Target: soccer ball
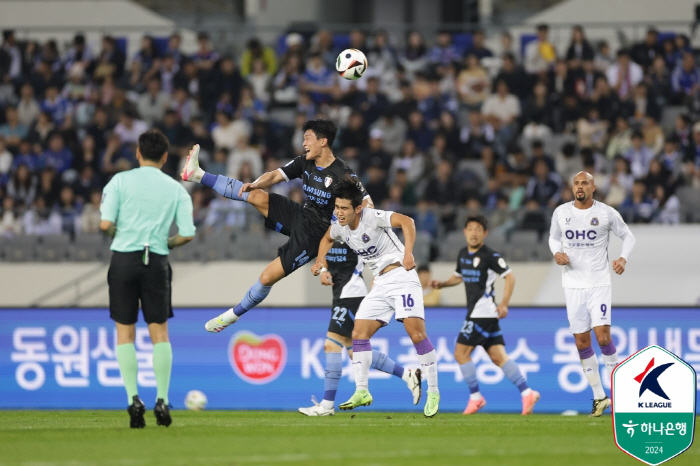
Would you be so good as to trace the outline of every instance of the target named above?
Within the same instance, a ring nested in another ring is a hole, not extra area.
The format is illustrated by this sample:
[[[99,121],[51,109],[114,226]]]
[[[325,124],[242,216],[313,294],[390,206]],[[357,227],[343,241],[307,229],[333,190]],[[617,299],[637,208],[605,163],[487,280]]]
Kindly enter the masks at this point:
[[[187,394],[185,398],[185,407],[189,410],[193,410],[197,411],[205,409],[208,401],[206,395],[202,392],[198,390],[190,390]]]
[[[355,49],[347,49],[342,52],[339,55],[336,62],[336,68],[340,75],[342,77],[349,80],[354,80],[360,78],[365,72],[367,68],[367,59],[362,51]]]

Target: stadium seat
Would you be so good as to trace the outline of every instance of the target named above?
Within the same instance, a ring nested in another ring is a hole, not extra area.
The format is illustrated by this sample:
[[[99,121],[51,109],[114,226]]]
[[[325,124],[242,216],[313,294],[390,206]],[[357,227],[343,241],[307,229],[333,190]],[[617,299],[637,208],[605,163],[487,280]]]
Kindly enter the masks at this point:
[[[49,235],[42,238],[41,247],[37,248],[38,255],[38,259],[45,262],[56,262],[65,260],[68,255],[68,251],[70,244],[70,237],[65,234],[60,234],[58,235]]]
[[[536,249],[539,242],[539,233],[535,231],[514,231],[510,236],[507,248],[509,261],[528,261],[536,257]]]
[[[456,260],[458,254],[461,249],[466,246],[465,239],[463,232],[461,231],[455,231],[448,233],[443,242],[439,243],[439,250],[440,260],[448,262],[452,262]]]
[[[169,255],[170,260],[174,262],[182,262],[195,261],[200,258],[201,244],[196,242],[197,241],[193,241],[185,245],[170,250]]]
[[[90,234],[81,234],[76,236],[75,241],[69,248],[69,260],[76,261],[82,262],[87,261],[95,261],[106,260],[109,256],[109,250],[107,242],[103,234],[97,233],[92,233]]]
[[[5,260],[11,262],[20,262],[31,261],[35,259],[37,246],[39,241],[39,237],[31,235],[23,235],[21,236],[16,236],[6,243],[5,248]]]
[[[261,242],[260,253],[260,260],[272,260],[276,258],[278,254],[278,250],[281,246],[287,242],[288,237],[280,234],[270,234],[264,236],[264,241]]]
[[[233,259],[240,260],[259,260],[262,249],[260,236],[252,235],[242,234],[237,236],[233,242],[227,247],[228,252]]]
[[[700,221],[700,190],[688,186],[684,186],[677,189],[675,193],[679,200],[681,205],[681,222],[685,221],[696,222]]]
[[[430,260],[430,248],[432,239],[429,233],[420,230],[417,234],[413,254],[414,252],[414,259],[417,265],[428,264]]]
[[[211,233],[204,236],[203,241],[198,246],[200,259],[206,262],[230,259],[229,248],[233,241],[230,231],[221,231],[219,232]]]
[[[676,106],[668,105],[663,107],[663,111],[661,119],[659,123],[664,131],[672,131],[675,127],[675,122],[678,116],[688,113],[688,108],[684,106]]]

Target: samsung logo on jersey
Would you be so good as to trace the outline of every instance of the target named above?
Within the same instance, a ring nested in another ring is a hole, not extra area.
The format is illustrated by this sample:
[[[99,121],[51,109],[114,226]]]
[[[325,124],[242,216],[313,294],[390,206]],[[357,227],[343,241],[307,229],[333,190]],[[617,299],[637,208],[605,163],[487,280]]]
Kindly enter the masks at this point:
[[[594,230],[566,230],[565,235],[568,240],[575,239],[582,239],[595,240],[597,236],[597,232]]]
[[[326,192],[317,188],[314,188],[307,185],[303,185],[303,190],[309,194],[319,197],[330,199],[332,195],[328,192]]]

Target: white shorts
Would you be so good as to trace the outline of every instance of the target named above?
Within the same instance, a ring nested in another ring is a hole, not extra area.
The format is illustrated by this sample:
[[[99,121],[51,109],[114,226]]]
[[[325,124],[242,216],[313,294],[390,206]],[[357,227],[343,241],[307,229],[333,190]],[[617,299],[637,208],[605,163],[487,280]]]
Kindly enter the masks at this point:
[[[570,332],[573,334],[579,334],[587,332],[595,327],[607,325],[611,325],[611,286],[603,286],[605,287],[581,288],[564,288],[566,301],[567,315],[570,326]]]
[[[355,320],[361,319],[368,320],[376,320],[385,325],[389,322],[394,313],[397,321],[403,321],[404,318],[413,317],[424,319],[424,312],[423,291],[417,273],[415,269],[408,271],[401,266],[376,278],[370,293],[363,299],[355,316]]]

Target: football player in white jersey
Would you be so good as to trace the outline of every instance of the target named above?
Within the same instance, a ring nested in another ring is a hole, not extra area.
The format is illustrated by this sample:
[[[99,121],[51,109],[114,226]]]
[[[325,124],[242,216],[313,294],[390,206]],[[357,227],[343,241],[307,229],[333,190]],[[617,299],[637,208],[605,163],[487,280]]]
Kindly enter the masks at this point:
[[[368,390],[368,376],[372,358],[370,339],[380,327],[386,326],[394,313],[397,321],[402,322],[417,351],[422,373],[428,384],[428,395],[424,410],[425,417],[434,417],[439,409],[439,397],[436,353],[426,333],[424,318],[423,292],[416,270],[412,252],[416,236],[415,224],[411,218],[397,213],[362,207],[362,191],[356,179],[345,177],[337,183],[334,191],[337,222],[332,224],[320,244],[318,255],[312,269],[313,275],[318,275],[327,268],[326,257],[335,240],[342,241],[357,254],[372,271],[374,276],[374,283],[370,292],[363,300],[356,314],[353,332],[353,371],[357,389],[350,399],[338,407],[344,410],[370,405],[373,399]],[[405,247],[393,232],[391,227],[401,227],[406,243]]]
[[[598,359],[592,348],[590,330],[594,331],[609,373],[614,369],[618,362],[618,355],[610,334],[611,316],[611,278],[609,269],[608,248],[610,231],[623,240],[621,256],[612,262],[612,269],[619,275],[625,271],[626,261],[635,244],[635,238],[618,212],[611,207],[593,199],[595,188],[593,176],[586,172],[578,172],[573,180],[574,201],[561,205],[554,210],[550,230],[549,245],[557,264],[563,267],[562,278],[570,330],[574,337],[585,375],[594,393],[593,407],[590,416],[599,417],[611,403],[601,384]]]

